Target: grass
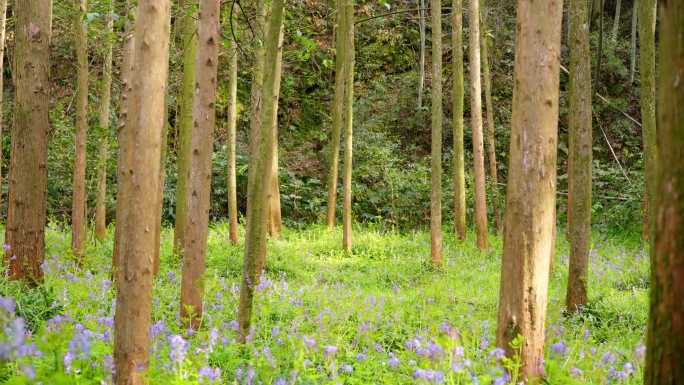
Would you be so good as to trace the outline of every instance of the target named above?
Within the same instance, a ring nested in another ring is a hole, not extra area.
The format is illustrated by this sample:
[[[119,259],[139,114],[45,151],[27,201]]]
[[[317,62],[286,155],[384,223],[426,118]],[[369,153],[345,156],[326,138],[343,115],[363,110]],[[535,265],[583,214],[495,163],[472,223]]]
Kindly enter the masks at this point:
[[[172,233],[165,230],[162,239],[162,269],[154,288],[152,357],[148,372],[151,384],[403,384],[426,383],[465,384],[516,383],[516,359],[500,358],[494,348],[500,268],[501,240],[493,235],[489,253],[477,251],[472,233],[463,244],[448,234],[444,241],[445,268],[437,271],[429,266],[429,234],[422,232],[385,232],[369,227],[355,228],[353,254],[341,251],[341,233],[317,226],[285,231],[282,238],[270,241],[266,277],[256,298],[254,330],[248,345],[236,345],[234,324],[244,247],[229,245],[227,224],[213,224],[209,238],[203,328],[192,336],[179,327],[180,262],[171,253]],[[0,341],[0,382],[11,384],[105,384],[111,382],[112,323],[114,297],[109,277],[112,242],[90,246],[86,268],[79,270],[70,258],[68,233],[53,226],[47,233],[48,258],[45,283],[40,289],[28,289],[0,279],[0,296],[16,299],[18,313],[32,332],[21,344],[35,343],[35,351],[21,356],[18,345],[3,358],[2,343],[11,348],[16,317],[0,307],[0,326],[5,325]],[[590,274],[590,306],[581,316],[564,317],[563,309],[567,276],[568,246],[562,236],[557,243],[557,255],[549,292],[546,371],[548,384],[637,384],[642,382],[644,336],[648,305],[648,259],[637,234],[594,234]]]

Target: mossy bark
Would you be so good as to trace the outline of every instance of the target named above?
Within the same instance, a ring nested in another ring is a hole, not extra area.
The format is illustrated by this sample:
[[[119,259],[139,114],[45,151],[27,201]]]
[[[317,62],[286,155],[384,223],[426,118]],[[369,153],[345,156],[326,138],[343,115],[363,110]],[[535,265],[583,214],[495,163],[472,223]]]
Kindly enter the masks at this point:
[[[570,0],[569,5],[570,26],[569,39],[570,50],[569,115],[568,208],[568,237],[570,244],[570,257],[566,304],[568,311],[576,311],[587,305],[587,290],[589,250],[591,232],[592,186],[592,97],[590,51],[589,15],[588,5],[585,0]]]
[[[431,239],[431,261],[433,266],[441,266],[443,262],[442,251],[442,208],[441,204],[442,194],[441,182],[442,170],[442,126],[443,122],[442,111],[442,36],[441,13],[441,0],[430,0],[432,35],[432,74],[431,97],[431,194],[430,217]]]
[[[344,100],[344,116],[343,120],[344,134],[344,164],[343,187],[343,247],[346,252],[350,253],[352,250],[352,189],[353,129],[354,76],[355,52],[354,29],[354,0],[344,0],[345,23],[344,34],[345,43],[344,72],[345,89]]]
[[[4,90],[4,60],[5,44],[6,28],[7,0],[0,0],[0,90]],[[0,92],[0,141],[1,143],[4,127],[3,92]],[[3,186],[2,161],[4,156],[2,146],[0,146],[0,208],[3,204],[2,187]]]
[[[5,242],[8,246],[5,252],[5,263],[9,266],[8,275],[10,279],[21,279],[35,284],[42,280],[41,265],[44,259],[45,243],[47,174],[47,134],[49,127],[48,115],[49,101],[49,55],[50,51],[52,0],[33,0],[31,1],[18,1],[13,11],[15,22],[15,56],[14,61],[16,91],[15,98],[14,123],[12,129],[9,183],[8,214],[5,230]]]
[[[650,312],[648,324],[645,377],[645,385],[670,385],[683,384],[684,378],[684,153],[684,2],[672,0],[661,0],[660,55],[658,96],[658,163],[663,166],[658,168],[654,223],[655,227],[651,260]]]
[[[555,224],[557,133],[558,122],[560,49],[562,16],[562,1],[556,0],[545,1],[517,0],[517,27],[510,149],[504,230],[504,236],[497,335],[497,345],[511,356],[518,353],[522,363],[521,374],[531,384],[539,383],[543,374],[545,328],[550,262]],[[521,334],[523,339],[520,351],[512,351],[511,342]]]
[[[453,77],[452,104],[453,116],[452,120],[453,142],[453,172],[454,194],[453,202],[454,208],[454,226],[456,235],[461,241],[465,240],[466,234],[466,214],[464,154],[463,112],[464,108],[464,91],[462,25],[462,0],[453,0],[452,5],[452,67]]]
[[[127,156],[120,182],[126,193],[123,200],[116,202],[120,206],[127,205],[123,217],[117,218],[122,240],[119,253],[120,265],[116,282],[117,292],[114,351],[115,373],[114,384],[119,385],[148,384],[147,373],[149,362],[153,275],[153,257],[157,247],[154,229],[158,220],[155,209],[159,185],[162,134],[165,122],[165,102],[169,53],[170,5],[168,0],[139,0],[135,30],[134,62],[131,74],[127,116],[128,141],[120,144],[128,147],[125,151]]]
[[[228,151],[228,202],[229,224],[229,239],[232,244],[238,244],[238,219],[236,158],[237,100],[238,70],[238,51],[231,35],[226,41],[228,60],[229,90],[229,96],[227,112],[228,116],[227,120],[228,141],[227,145]]]
[[[280,199],[279,180],[278,140],[278,107],[280,91],[280,87],[282,72],[282,57],[284,29],[280,31],[279,40],[279,45],[277,57],[276,74],[276,78],[275,82],[276,86],[273,110],[272,115],[270,119],[273,125],[272,133],[273,137],[272,150],[273,154],[271,176],[271,180],[269,189],[269,234],[273,237],[279,237],[282,231],[282,220]]]

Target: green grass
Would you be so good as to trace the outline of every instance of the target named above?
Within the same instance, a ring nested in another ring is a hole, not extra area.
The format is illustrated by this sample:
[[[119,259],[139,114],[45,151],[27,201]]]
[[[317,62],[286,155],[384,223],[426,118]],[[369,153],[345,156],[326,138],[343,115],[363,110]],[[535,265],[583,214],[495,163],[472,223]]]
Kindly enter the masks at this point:
[[[464,243],[447,234],[444,241],[445,268],[437,271],[429,266],[429,234],[422,232],[384,232],[370,227],[355,228],[353,253],[347,254],[341,250],[341,233],[317,226],[285,231],[282,238],[270,241],[265,285],[257,296],[252,340],[245,346],[236,345],[232,321],[236,319],[238,288],[242,267],[243,245],[230,246],[226,224],[213,224],[209,237],[203,329],[191,337],[179,327],[180,261],[171,254],[172,232],[163,232],[162,269],[154,289],[153,323],[162,321],[166,330],[155,337],[149,373],[152,384],[184,384],[211,383],[197,374],[201,367],[221,368],[221,378],[214,383],[247,384],[253,370],[253,383],[324,384],[407,384],[431,382],[415,378],[417,368],[442,372],[445,384],[488,384],[502,376],[505,367],[514,375],[515,359],[499,361],[492,355],[499,294],[501,240],[493,235],[489,253],[478,252],[472,233]],[[637,234],[594,234],[590,278],[590,306],[584,314],[567,318],[562,316],[567,276],[568,245],[562,236],[557,243],[557,257],[551,277],[547,323],[547,381],[551,384],[641,384],[643,362],[636,348],[643,344],[648,305],[648,259]],[[90,246],[85,270],[77,269],[70,256],[68,234],[52,226],[47,234],[48,267],[44,286],[37,292],[0,279],[0,295],[17,299],[19,316],[25,317],[42,356],[0,361],[0,380],[8,383],[93,384],[110,381],[111,349],[110,319],[114,297],[108,282],[112,243]],[[190,343],[182,361],[171,362],[169,335],[182,334]],[[73,342],[85,333],[91,351],[80,351]],[[37,371],[32,383],[25,374],[27,362]],[[568,351],[555,354],[551,346],[562,342]],[[71,350],[74,354],[73,362],[65,366],[64,357]],[[58,322],[46,320],[62,313],[68,319]],[[336,346],[337,352],[325,354],[325,346]],[[454,348],[463,347],[463,358]]]

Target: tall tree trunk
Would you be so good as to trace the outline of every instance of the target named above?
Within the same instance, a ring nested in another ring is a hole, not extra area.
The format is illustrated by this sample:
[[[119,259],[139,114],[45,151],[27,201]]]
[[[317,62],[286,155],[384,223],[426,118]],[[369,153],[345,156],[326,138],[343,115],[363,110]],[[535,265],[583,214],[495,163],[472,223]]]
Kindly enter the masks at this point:
[[[280,236],[282,229],[282,222],[280,198],[279,181],[278,141],[278,108],[282,70],[282,50],[284,30],[281,30],[279,37],[279,47],[277,56],[276,77],[276,88],[275,92],[276,96],[273,101],[274,104],[272,117],[270,118],[273,123],[273,148],[272,146],[273,157],[269,197],[269,234],[274,237]]]
[[[480,54],[479,9],[479,0],[471,0],[469,8],[469,23],[470,27],[469,46],[470,84],[471,108],[471,119],[475,183],[475,217],[477,240],[477,247],[481,250],[486,250],[488,246],[487,212],[486,201],[485,173],[481,94]]]
[[[16,88],[9,185],[8,216],[5,231],[5,242],[8,246],[5,252],[5,261],[9,268],[8,274],[11,279],[22,279],[34,283],[42,280],[41,265],[44,259],[45,241],[47,174],[47,144],[49,96],[49,60],[51,33],[52,0],[17,1],[14,8],[15,26],[15,82]]]
[[[519,352],[522,364],[521,373],[530,383],[538,383],[543,373],[545,326],[551,249],[554,243],[555,213],[557,133],[559,86],[559,68],[562,13],[562,1],[549,1],[517,0],[517,24],[511,140],[507,189],[497,339],[497,344],[511,356],[519,353],[513,351],[509,343],[522,334],[523,341]]]
[[[570,259],[566,304],[568,311],[576,311],[587,305],[587,288],[589,249],[591,232],[592,172],[592,100],[589,21],[588,6],[586,0],[570,0],[569,7],[570,26],[569,115],[569,147],[568,182],[569,187],[568,206],[568,237],[570,244]]]
[[[489,59],[489,45],[487,17],[487,8],[483,5],[481,16],[481,28],[482,26],[481,36],[482,74],[484,86],[487,126],[487,151],[492,192],[492,198],[493,213],[495,221],[496,231],[500,230],[502,226],[502,221],[499,206],[499,196],[497,164],[494,113],[492,95],[491,77]]]
[[[616,3],[615,13],[612,30],[611,39],[612,37],[613,42],[617,42],[617,37],[619,30],[620,21],[621,13],[621,0],[617,0]]]
[[[599,10],[598,8],[599,16],[599,31],[598,42],[596,71],[594,79],[595,79],[596,88],[598,89],[600,85],[600,78],[602,62],[603,54],[604,27],[604,0],[598,0]]]
[[[345,20],[346,25],[344,30],[345,48],[345,70],[343,71],[345,79],[344,114],[343,122],[344,128],[344,157],[343,194],[343,247],[346,252],[352,252],[352,166],[353,158],[352,154],[353,124],[354,78],[355,52],[354,29],[354,0],[345,0],[344,12],[346,13]]]
[[[156,248],[153,257],[153,273],[156,278],[160,270],[161,248],[162,214],[164,199],[164,189],[166,178],[166,159],[168,144],[168,133],[170,125],[168,121],[168,104],[165,98],[164,123],[161,138],[160,165],[158,179],[159,179],[158,188],[156,193],[155,214],[157,219],[154,230],[155,236],[155,242]]]
[[[462,0],[452,0],[452,27],[453,89],[452,93],[453,131],[453,149],[454,153],[453,157],[454,199],[454,221],[455,233],[460,240],[465,240],[466,234],[466,210],[465,187],[463,123],[464,97],[462,25]]]
[[[120,67],[122,87],[121,96],[121,107],[117,137],[119,148],[117,163],[117,203],[115,210],[116,219],[115,238],[113,249],[113,276],[119,281],[122,266],[121,253],[123,242],[123,221],[130,206],[118,203],[128,201],[130,194],[127,183],[125,182],[126,174],[132,165],[130,157],[133,148],[132,133],[128,121],[132,90],[132,80],[135,50],[135,44],[134,25],[138,10],[127,0],[126,5],[126,19],[121,62]]]
[[[193,128],[191,138],[191,154],[189,182],[188,220],[186,224],[181,294],[181,319],[190,327],[197,330],[202,319],[205,260],[207,242],[210,201],[213,142],[215,123],[215,111],[214,107],[216,98],[219,33],[219,18],[220,0],[200,0],[199,13],[199,29],[198,34],[199,48],[196,65],[196,96],[193,103]]]
[[[6,25],[7,0],[0,0],[0,143],[2,143],[2,136],[4,128],[4,116],[3,105],[4,101],[3,97],[4,83],[4,53],[5,47]],[[2,148],[4,146],[0,146],[0,210],[3,204],[2,187],[3,186],[2,161],[4,156]]]
[[[197,0],[182,0],[178,3],[182,13],[182,17],[179,21],[180,38],[182,53],[183,73],[177,107],[178,122],[177,177],[174,237],[174,253],[181,255],[185,246],[185,234],[188,218],[188,192],[190,188],[188,182],[191,159],[191,139],[193,128],[193,97],[195,89],[196,74],[197,30],[197,24],[193,10],[197,4]]]
[[[660,48],[658,118],[659,141],[658,160],[661,166],[658,170],[655,206],[652,258],[650,298],[645,377],[645,385],[670,385],[681,384],[684,377],[684,193],[684,100],[684,30],[684,2],[673,0],[662,0],[661,7]]]
[[[273,0],[266,34],[263,61],[264,65],[263,90],[263,98],[264,102],[261,111],[260,127],[256,132],[259,136],[250,140],[254,145],[249,167],[247,227],[243,272],[240,294],[238,317],[239,328],[238,337],[241,342],[245,341],[250,329],[254,292],[258,279],[258,261],[265,260],[267,249],[268,193],[268,184],[271,180],[272,158],[273,125],[269,118],[273,112],[276,87],[277,58],[279,46],[279,36],[282,24],[284,4],[283,0]]]
[[[656,176],[658,175],[657,160],[658,147],[657,140],[655,97],[656,97],[655,76],[655,37],[656,15],[656,0],[639,0],[639,19],[640,61],[639,65],[641,80],[640,86],[643,146],[643,152],[645,160],[645,166],[646,186],[645,190],[646,202],[644,216],[644,229],[650,229],[645,233],[649,238],[652,234],[654,217],[649,213],[655,205],[656,187]]]
[[[430,214],[431,232],[431,259],[433,266],[441,266],[443,262],[442,251],[442,210],[441,203],[442,195],[441,182],[442,166],[441,162],[442,154],[442,43],[441,8],[441,0],[430,0],[432,32],[432,55],[431,120],[431,210]]]
[[[86,142],[88,118],[88,79],[89,75],[87,45],[87,26],[85,20],[85,15],[87,11],[87,0],[74,0],[77,11],[74,19],[75,39],[75,51],[77,59],[76,119],[75,130],[75,152],[73,178],[72,212],[72,251],[80,262],[85,251],[86,239],[86,169]]]
[[[341,128],[343,123],[344,100],[345,88],[344,65],[346,52],[345,49],[345,38],[343,29],[346,24],[346,12],[344,12],[344,0],[336,0],[337,14],[337,30],[335,38],[335,50],[336,54],[335,63],[335,90],[332,109],[332,123],[330,139],[330,150],[328,180],[327,215],[326,217],[328,229],[332,229],[335,225],[336,216],[338,173]]]
[[[134,64],[131,73],[131,81],[127,117],[128,140],[121,144],[131,147],[125,151],[129,156],[121,181],[127,195],[116,204],[129,206],[123,217],[118,218],[122,240],[120,247],[120,271],[117,281],[117,300],[115,314],[115,334],[114,353],[116,385],[146,384],[149,358],[153,273],[152,259],[156,249],[154,229],[158,220],[155,211],[159,181],[162,133],[165,122],[165,99],[168,70],[169,44],[170,5],[168,0],[139,0],[135,30]]]
[[[112,72],[113,26],[113,0],[109,0],[105,34],[105,55],[103,67],[101,97],[100,99],[99,122],[102,135],[99,152],[97,184],[96,219],[95,220],[95,233],[96,237],[99,241],[103,241],[106,237],[106,205],[107,183],[107,168],[109,141],[110,115]]]
[[[630,84],[633,84],[634,80],[635,73],[636,67],[637,33],[638,16],[639,4],[639,0],[634,0],[632,16],[631,32],[630,53]]]
[[[419,0],[419,31],[420,39],[419,46],[420,44],[419,71],[418,100],[417,104],[418,110],[422,109],[425,78],[425,63],[426,41],[426,27],[425,12],[426,14],[425,0]]]
[[[237,105],[238,65],[238,51],[231,35],[227,40],[228,69],[229,77],[228,123],[228,188],[229,231],[230,242],[234,245],[238,243],[238,224],[237,191],[236,152]],[[230,19],[231,26],[230,31],[232,31],[233,21]]]

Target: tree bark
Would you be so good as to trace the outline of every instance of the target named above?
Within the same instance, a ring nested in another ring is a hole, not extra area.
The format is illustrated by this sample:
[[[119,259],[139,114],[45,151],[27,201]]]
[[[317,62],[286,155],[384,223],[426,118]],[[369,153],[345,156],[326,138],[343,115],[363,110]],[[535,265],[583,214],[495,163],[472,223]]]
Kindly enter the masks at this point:
[[[95,219],[95,233],[96,237],[100,242],[106,239],[106,206],[107,184],[107,168],[109,141],[111,92],[112,76],[113,24],[113,0],[109,0],[109,7],[106,21],[105,38],[105,56],[103,66],[102,84],[99,115],[99,122],[102,135],[99,152],[97,184],[96,218]]]
[[[177,177],[174,238],[174,252],[182,256],[185,245],[185,231],[188,219],[188,193],[189,187],[188,182],[191,159],[191,139],[193,128],[193,97],[195,89],[196,74],[197,38],[197,22],[192,11],[197,4],[197,0],[181,0],[178,5],[182,11],[182,16],[179,22],[180,37],[182,53],[183,73],[177,107],[178,122]]]
[[[417,104],[418,110],[422,109],[425,78],[425,63],[426,41],[426,26],[425,15],[426,9],[425,4],[425,0],[419,0],[419,31],[420,39],[419,46],[420,44],[419,71],[418,100]]]
[[[636,65],[637,36],[638,13],[639,7],[639,0],[634,0],[633,8],[631,29],[630,56],[630,84],[633,84],[635,75]]]
[[[258,280],[258,261],[264,261],[267,250],[268,190],[268,185],[271,180],[272,162],[273,125],[269,118],[273,113],[276,86],[277,58],[279,47],[279,36],[282,24],[284,4],[283,0],[273,0],[265,42],[263,61],[264,65],[263,90],[263,98],[264,102],[261,111],[260,127],[256,132],[258,136],[250,140],[254,145],[249,167],[247,227],[243,272],[240,294],[238,317],[239,328],[238,335],[239,341],[245,342],[250,330],[254,291]]]
[[[441,162],[442,154],[442,43],[441,8],[441,0],[430,0],[432,32],[432,54],[431,121],[431,215],[431,260],[433,266],[441,266],[443,262],[442,251],[442,210],[441,203],[442,195],[441,182],[442,166]]]
[[[181,321],[196,331],[202,319],[205,260],[207,242],[210,201],[213,142],[215,123],[215,111],[214,107],[216,98],[218,50],[219,42],[219,16],[220,0],[200,0],[198,41],[199,47],[196,65],[196,88],[193,106],[193,128],[191,136],[191,153],[189,183],[188,220],[186,224],[181,295]]]
[[[0,144],[2,141],[2,136],[4,128],[4,116],[3,105],[4,101],[3,97],[4,83],[4,55],[5,47],[6,25],[7,4],[7,0],[0,0]],[[0,209],[3,205],[2,186],[3,186],[2,161],[4,156],[2,146],[0,146]]]
[[[326,221],[328,229],[334,228],[336,219],[336,215],[338,174],[341,129],[343,121],[345,86],[344,65],[346,52],[345,47],[345,37],[344,29],[346,25],[346,13],[344,10],[344,0],[337,0],[337,27],[335,49],[336,53],[335,64],[335,90],[332,109],[332,123],[330,139],[330,155],[329,159],[327,212]]]
[[[641,99],[642,130],[646,183],[645,194],[647,198],[646,210],[644,214],[644,226],[649,229],[648,234],[651,240],[654,219],[649,212],[655,205],[657,166],[657,153],[658,149],[657,140],[655,96],[656,98],[655,75],[655,37],[656,15],[656,0],[639,0],[639,16],[640,64],[639,62],[641,81],[640,87]]]
[[[155,212],[160,172],[161,142],[165,116],[165,99],[168,70],[169,44],[170,5],[168,0],[139,0],[135,30],[134,64],[131,73],[131,82],[127,115],[127,128],[130,139],[121,144],[130,147],[124,151],[130,157],[124,165],[121,182],[126,192],[125,200],[119,200],[116,204],[129,206],[122,218],[118,218],[121,234],[120,257],[120,271],[117,281],[117,299],[115,315],[115,334],[114,353],[116,385],[146,384],[149,360],[153,273],[153,256],[157,248],[154,229],[158,220]]]
[[[344,30],[345,48],[344,75],[345,79],[344,112],[343,124],[344,128],[344,164],[343,187],[343,247],[346,252],[351,253],[352,249],[352,191],[353,133],[353,117],[354,83],[355,49],[354,32],[354,0],[345,0],[344,12],[346,13],[345,20],[346,25]]]
[[[282,70],[282,50],[284,30],[281,30],[279,37],[279,47],[277,56],[276,77],[275,84],[276,86],[273,110],[273,114],[270,118],[273,124],[273,148],[272,146],[273,157],[269,197],[269,234],[273,237],[279,237],[282,231],[282,220],[280,199],[279,180],[278,140],[278,108]]]
[[[486,201],[485,173],[481,94],[480,54],[479,9],[479,0],[471,0],[469,8],[469,23],[470,27],[469,46],[470,84],[471,108],[471,122],[473,141],[473,149],[475,184],[475,217],[477,241],[477,247],[481,250],[486,250],[488,246],[487,214]]]
[[[658,170],[655,206],[652,258],[649,320],[648,324],[645,381],[645,385],[670,385],[681,384],[684,378],[684,193],[684,90],[682,79],[684,72],[684,5],[681,1],[661,0],[660,5],[661,24],[660,45],[658,119],[659,141],[658,161],[661,166]]]
[[[236,48],[236,44],[233,40],[232,35],[227,40],[228,69],[229,77],[228,124],[228,199],[229,221],[229,237],[232,244],[238,244],[238,219],[237,196],[237,191],[236,152],[237,105],[238,65],[238,52]],[[232,32],[232,21],[230,19]]]
[[[560,48],[562,16],[562,1],[554,0],[542,2],[530,0],[517,0],[517,25],[511,138],[505,219],[497,339],[497,345],[506,350],[509,356],[516,354],[509,344],[520,334],[524,338],[519,352],[522,365],[521,374],[530,383],[538,383],[543,373],[545,326],[551,249],[554,245],[556,177],[557,128],[558,115]]]
[[[615,42],[617,41],[617,36],[619,31],[619,27],[621,14],[621,0],[617,0],[616,3],[615,13],[611,37],[614,43]]]
[[[48,0],[17,1],[14,11],[15,21],[15,82],[16,86],[14,120],[12,131],[12,144],[9,180],[8,215],[5,233],[5,243],[9,246],[5,253],[5,260],[9,268],[8,274],[11,279],[22,279],[34,284],[42,281],[42,271],[40,267],[44,259],[45,241],[47,173],[47,134],[49,127],[48,115],[49,101],[49,56],[50,50],[52,1]]]
[[[87,11],[87,0],[74,0],[77,11],[74,19],[75,39],[75,50],[77,61],[76,117],[75,132],[75,152],[73,178],[72,212],[72,252],[81,263],[84,255],[86,243],[86,187],[85,183],[86,169],[86,154],[88,98],[88,80],[89,76],[87,44],[87,27],[84,17]]]
[[[452,105],[453,115],[453,149],[454,153],[453,157],[454,199],[454,222],[455,232],[457,236],[461,241],[465,240],[466,234],[466,210],[465,187],[463,123],[464,97],[464,82],[462,28],[462,0],[452,0],[452,26],[453,78]]]
[[[588,3],[584,0],[570,0],[569,6],[570,28],[570,44],[569,124],[568,201],[568,237],[570,244],[570,259],[566,303],[568,311],[577,311],[587,305],[587,286],[590,238],[591,234],[592,170],[592,99]]]
[[[500,231],[502,227],[502,221],[499,206],[498,171],[497,166],[494,113],[492,95],[491,77],[489,59],[489,45],[487,17],[487,9],[483,4],[481,15],[481,25],[482,29],[481,34],[482,74],[484,86],[487,126],[487,152],[492,193],[492,205],[496,231]]]

